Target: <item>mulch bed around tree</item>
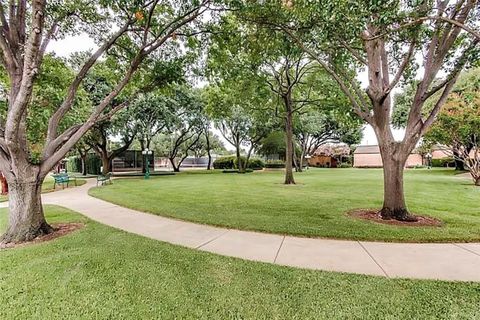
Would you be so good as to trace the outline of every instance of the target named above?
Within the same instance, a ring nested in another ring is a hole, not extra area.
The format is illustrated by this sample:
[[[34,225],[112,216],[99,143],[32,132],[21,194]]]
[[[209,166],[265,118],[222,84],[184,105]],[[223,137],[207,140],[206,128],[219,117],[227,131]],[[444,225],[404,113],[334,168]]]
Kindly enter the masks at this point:
[[[430,217],[425,216],[415,215],[419,220],[415,222],[409,222],[394,220],[395,219],[390,220],[386,220],[382,219],[380,215],[378,210],[368,209],[356,209],[358,210],[353,210],[348,213],[351,216],[355,218],[372,221],[379,223],[390,225],[402,226],[413,227],[438,227],[442,226],[442,221],[438,219]]]
[[[0,244],[0,249],[8,249],[26,246],[28,245],[46,242],[50,241],[55,239],[69,234],[86,226],[82,223],[60,223],[58,224],[53,224],[54,232],[47,235],[42,236],[38,237],[33,240],[28,242],[24,242],[13,244],[9,244],[2,246]]]

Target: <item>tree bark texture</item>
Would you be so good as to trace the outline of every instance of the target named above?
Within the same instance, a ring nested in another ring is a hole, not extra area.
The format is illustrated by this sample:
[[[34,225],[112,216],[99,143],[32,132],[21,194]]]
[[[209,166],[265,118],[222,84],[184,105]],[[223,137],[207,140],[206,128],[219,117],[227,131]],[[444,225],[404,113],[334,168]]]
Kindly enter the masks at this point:
[[[285,175],[285,179],[284,184],[295,184],[293,172],[293,115],[291,111],[287,107],[287,111],[285,124],[286,138],[286,159],[285,168],[286,170]]]
[[[3,236],[0,239],[0,243],[15,243],[34,240],[37,237],[51,233],[53,229],[46,221],[44,215],[41,198],[41,191],[43,180],[36,177],[23,177],[9,182],[10,187],[9,198],[9,217],[7,229]]]
[[[242,164],[241,153],[241,149],[240,145],[237,144],[236,147],[236,153],[237,163],[238,171],[240,172],[244,172],[245,170],[243,162]]]
[[[384,189],[384,201],[380,214],[383,219],[388,220],[393,219],[401,221],[417,221],[416,217],[410,214],[407,208],[404,193],[404,168],[408,157],[411,151],[411,147],[405,150],[400,143],[396,142],[381,135],[379,140],[379,144],[383,165]]]

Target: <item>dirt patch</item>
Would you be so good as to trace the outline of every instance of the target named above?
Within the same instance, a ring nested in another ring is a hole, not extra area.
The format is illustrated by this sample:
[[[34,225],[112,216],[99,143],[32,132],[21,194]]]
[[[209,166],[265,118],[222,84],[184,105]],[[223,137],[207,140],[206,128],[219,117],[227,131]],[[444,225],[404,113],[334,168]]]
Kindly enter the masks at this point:
[[[8,249],[26,246],[33,244],[41,243],[50,241],[55,239],[69,234],[86,226],[82,223],[60,223],[58,224],[53,224],[54,232],[47,235],[42,236],[38,237],[31,241],[12,244],[3,245],[2,247],[0,244],[0,249]]]
[[[355,218],[360,219],[372,221],[383,224],[400,226],[413,227],[438,227],[442,226],[442,221],[438,219],[430,217],[425,216],[415,215],[419,220],[415,222],[409,222],[394,220],[395,219],[390,220],[386,220],[382,219],[380,215],[378,210],[370,209],[358,209],[356,210],[352,210],[347,214]]]

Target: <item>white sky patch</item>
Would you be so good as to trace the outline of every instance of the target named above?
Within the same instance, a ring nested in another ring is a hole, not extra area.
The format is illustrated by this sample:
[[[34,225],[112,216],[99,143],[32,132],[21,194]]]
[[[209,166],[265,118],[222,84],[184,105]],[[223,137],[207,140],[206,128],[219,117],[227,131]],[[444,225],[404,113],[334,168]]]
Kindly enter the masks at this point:
[[[81,34],[76,36],[70,37],[56,41],[50,41],[47,52],[53,52],[57,55],[61,57],[69,57],[73,53],[82,51],[86,51],[95,49],[98,47],[92,39],[86,34]]]

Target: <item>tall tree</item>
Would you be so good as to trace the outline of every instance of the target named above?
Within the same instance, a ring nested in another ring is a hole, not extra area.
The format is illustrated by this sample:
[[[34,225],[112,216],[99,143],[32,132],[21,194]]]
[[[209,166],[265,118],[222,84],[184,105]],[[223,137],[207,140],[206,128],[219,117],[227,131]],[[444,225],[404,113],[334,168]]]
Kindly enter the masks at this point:
[[[40,235],[50,233],[52,228],[45,219],[41,202],[41,185],[46,175],[67,153],[91,127],[128,104],[128,100],[116,105],[115,99],[128,84],[143,61],[152,53],[173,44],[172,40],[180,30],[190,34],[198,17],[208,10],[211,3],[207,0],[198,2],[182,1],[162,3],[158,1],[103,1],[99,3],[81,0],[60,2],[41,0],[0,2],[0,19],[2,27],[0,35],[1,63],[7,75],[8,100],[7,109],[0,113],[0,171],[4,173],[10,186],[9,219],[7,229],[0,242],[5,243],[31,240]],[[45,52],[51,39],[77,33],[83,30],[87,31],[98,40],[99,45],[73,74],[61,103],[57,105],[48,121],[44,143],[40,147],[39,158],[33,159],[28,137],[28,118],[37,107],[31,103],[38,76],[44,74],[43,64]],[[114,87],[100,102],[92,108],[86,120],[62,129],[63,119],[73,110],[78,97],[82,82],[98,59],[111,53],[125,58],[117,72],[117,81]]]
[[[298,92],[305,93],[298,90],[304,82],[304,78],[313,70],[314,66],[311,60],[305,58],[305,56],[287,47],[284,55],[275,61],[267,61],[266,65],[267,82],[272,90],[280,99],[280,104],[283,108],[282,117],[284,121],[285,139],[286,148],[285,177],[284,184],[295,184],[293,173],[294,153],[295,144],[294,143],[294,117],[296,113],[310,102],[310,94],[312,90],[313,83],[306,92],[306,96],[299,96]]]
[[[383,162],[384,186],[384,202],[379,214],[385,219],[395,219],[405,221],[417,221],[407,210],[404,193],[403,174],[406,161],[420,139],[432,124],[445,102],[462,69],[478,57],[478,43],[480,39],[478,31],[478,0],[441,1],[383,1],[327,1],[322,7],[311,1],[297,1],[288,5],[270,4],[262,7],[252,6],[251,13],[261,23],[272,26],[290,36],[293,42],[326,70],[349,98],[355,112],[373,127],[377,137]],[[399,84],[411,82],[414,78],[419,81],[409,110],[405,136],[402,141],[395,141],[391,127],[391,93]],[[367,71],[369,86],[363,91],[356,81],[356,74],[347,72],[352,67]],[[424,115],[425,102],[430,99],[435,99],[433,110]],[[435,81],[443,71],[445,75],[439,82]]]

